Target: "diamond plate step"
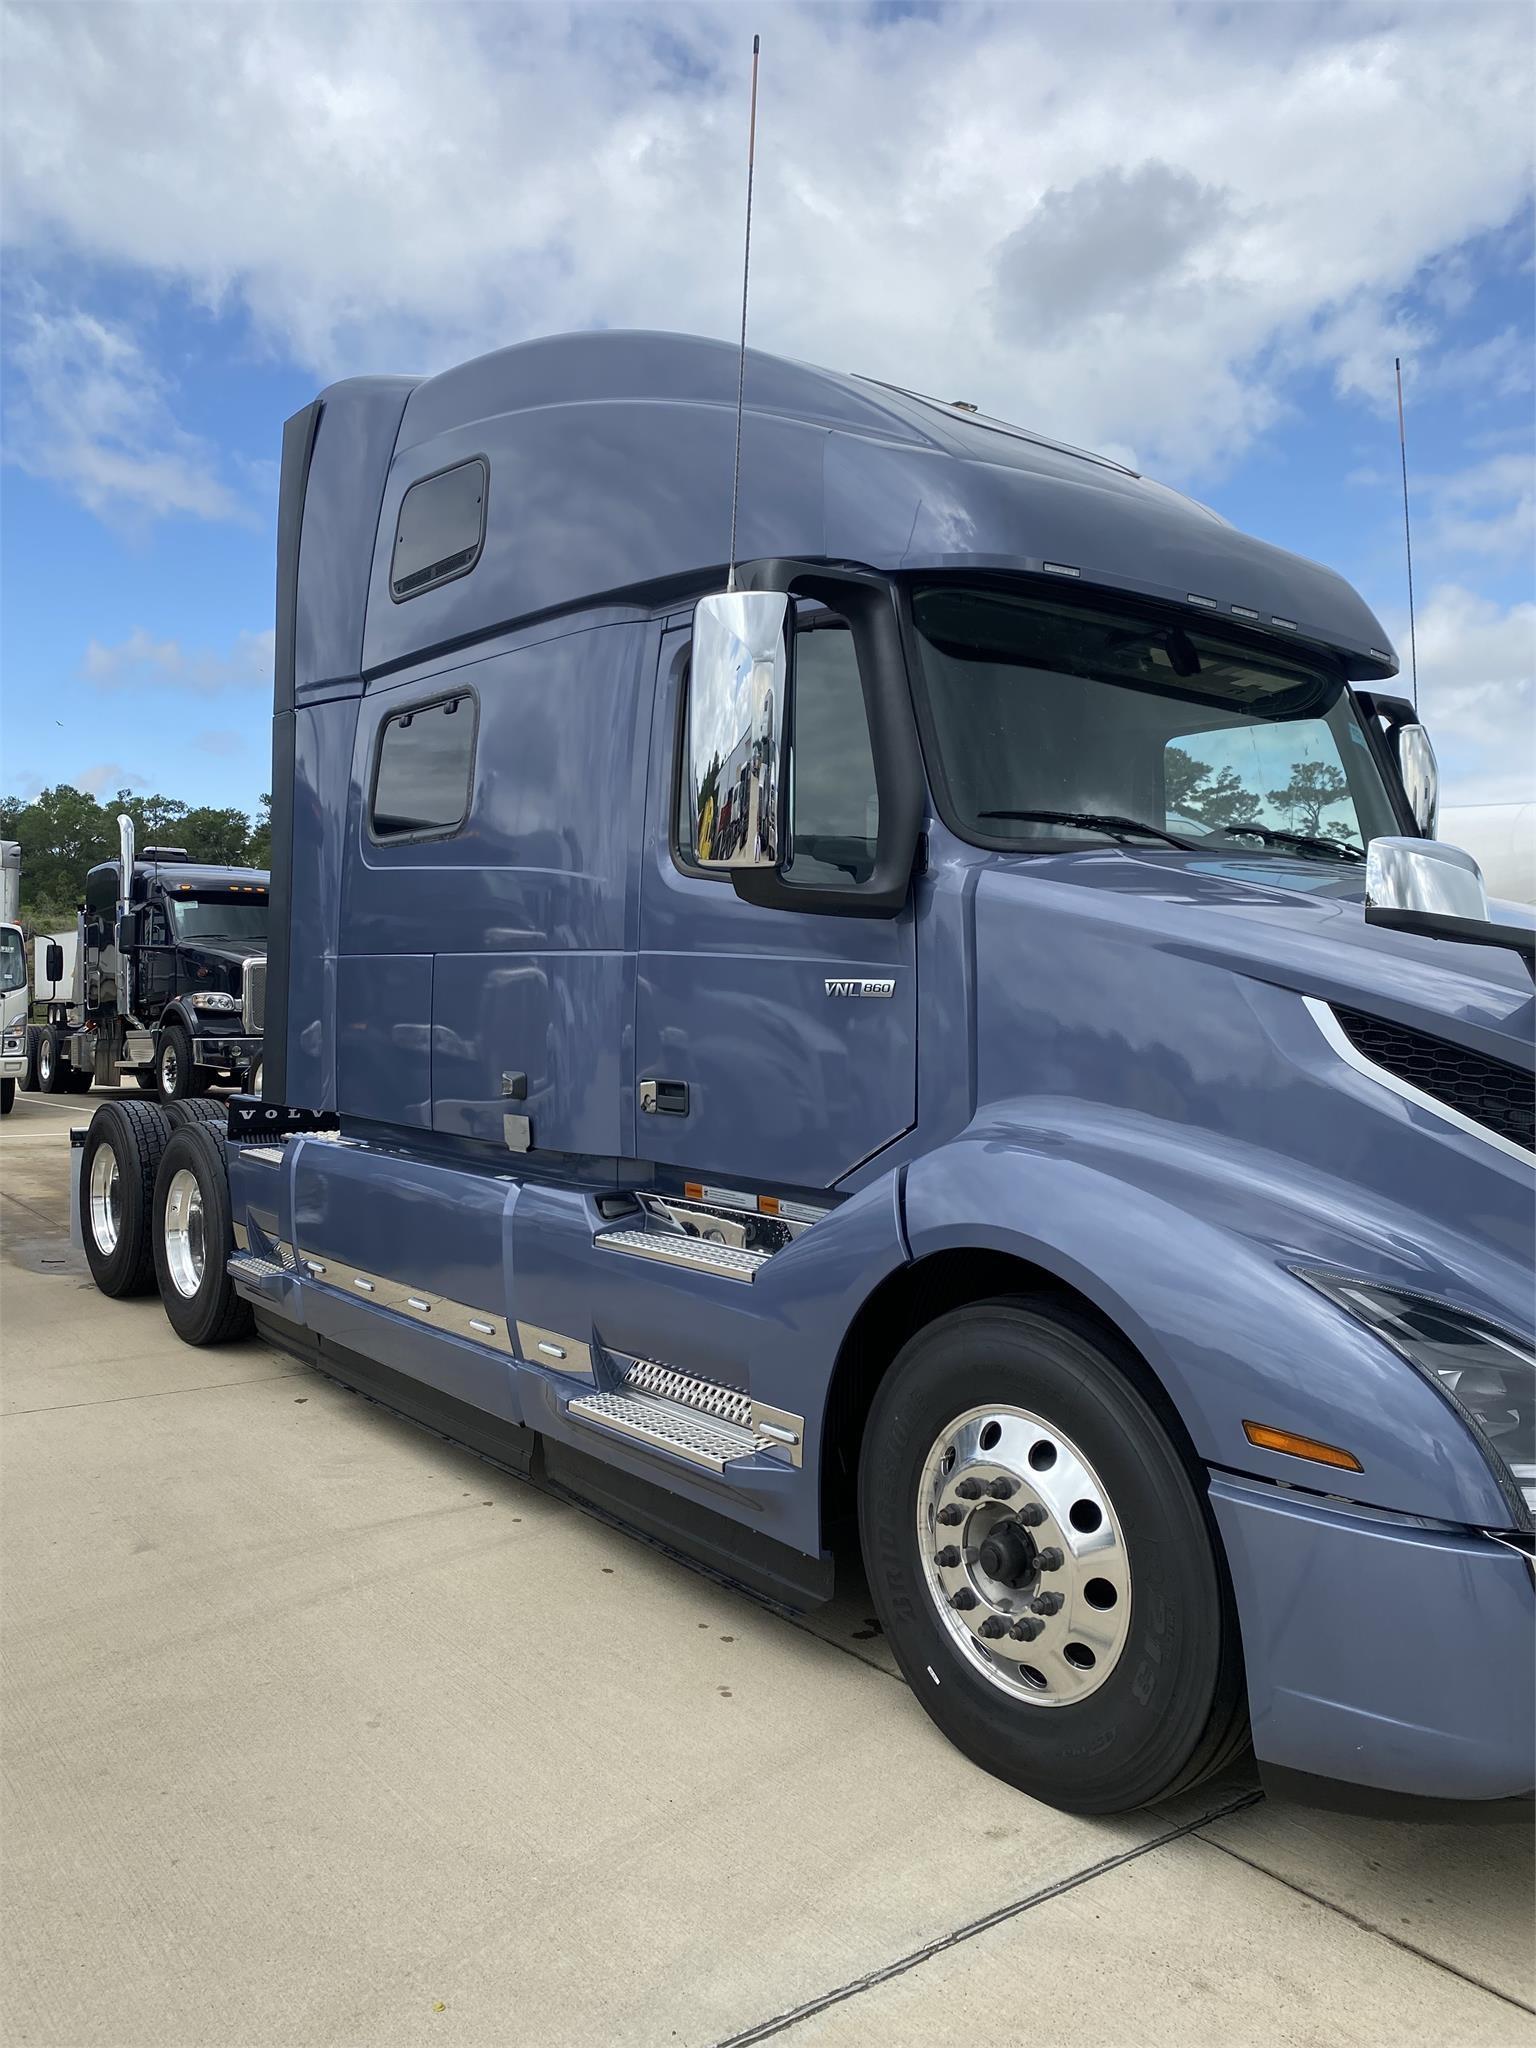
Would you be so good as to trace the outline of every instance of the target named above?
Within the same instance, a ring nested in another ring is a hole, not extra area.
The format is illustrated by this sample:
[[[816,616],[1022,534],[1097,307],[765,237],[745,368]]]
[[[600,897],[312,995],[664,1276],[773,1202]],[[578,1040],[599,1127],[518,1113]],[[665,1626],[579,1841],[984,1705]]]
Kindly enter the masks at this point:
[[[640,1229],[604,1231],[593,1240],[599,1248],[716,1274],[735,1281],[751,1282],[756,1272],[773,1254],[751,1251],[684,1234]]]
[[[733,1460],[745,1458],[767,1447],[768,1440],[737,1424],[650,1396],[625,1393],[597,1393],[573,1399],[567,1411],[572,1417],[613,1434],[624,1436],[717,1473]]]
[[[247,1252],[235,1252],[228,1260],[226,1269],[231,1279],[265,1289],[274,1281],[293,1278],[292,1269],[280,1261],[266,1258]]]

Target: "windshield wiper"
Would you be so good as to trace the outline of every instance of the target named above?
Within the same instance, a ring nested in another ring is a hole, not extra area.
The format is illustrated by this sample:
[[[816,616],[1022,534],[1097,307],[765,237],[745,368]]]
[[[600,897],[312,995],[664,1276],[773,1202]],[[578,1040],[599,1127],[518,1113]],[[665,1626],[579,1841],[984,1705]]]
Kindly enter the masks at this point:
[[[1112,814],[1066,812],[1041,809],[1001,809],[980,811],[979,818],[1039,822],[1084,826],[1117,838],[1136,835],[1157,839],[1183,850],[1199,850],[1195,843],[1141,821]]]
[[[1244,821],[1225,825],[1217,829],[1228,836],[1241,835],[1257,835],[1267,844],[1280,844],[1307,852],[1325,853],[1340,859],[1357,861],[1365,858],[1363,850],[1347,842],[1273,828],[1256,823]]]

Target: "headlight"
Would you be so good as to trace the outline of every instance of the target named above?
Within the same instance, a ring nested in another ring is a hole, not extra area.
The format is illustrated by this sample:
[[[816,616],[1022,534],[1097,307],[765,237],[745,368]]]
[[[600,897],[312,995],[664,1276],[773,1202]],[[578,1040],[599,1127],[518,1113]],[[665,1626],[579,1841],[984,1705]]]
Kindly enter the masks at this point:
[[[228,993],[215,991],[195,992],[190,999],[194,1007],[200,1010],[223,1012],[233,1012],[239,1007],[236,999]]]
[[[1444,1396],[1484,1442],[1495,1475],[1514,1513],[1516,1527],[1530,1528],[1536,1512],[1536,1353],[1529,1342],[1482,1318],[1413,1293],[1367,1283],[1339,1274],[1297,1269],[1298,1276],[1329,1297],[1395,1349]]]

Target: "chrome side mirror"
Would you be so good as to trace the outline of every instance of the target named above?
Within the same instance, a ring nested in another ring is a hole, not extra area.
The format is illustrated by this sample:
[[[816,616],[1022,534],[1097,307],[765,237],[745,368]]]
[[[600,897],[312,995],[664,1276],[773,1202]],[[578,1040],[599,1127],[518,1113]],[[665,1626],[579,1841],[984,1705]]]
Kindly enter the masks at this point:
[[[1488,918],[1487,896],[1481,871],[1473,855],[1446,843],[1398,837],[1382,837],[1371,840],[1367,850],[1366,879],[1366,909],[1420,913],[1486,922]],[[1422,732],[1422,728],[1410,727],[1403,730]]]
[[[775,870],[785,854],[783,723],[789,682],[789,597],[782,592],[737,591],[708,595],[695,609],[688,691],[687,775],[696,859],[701,866],[721,870]]]
[[[1408,722],[1397,728],[1396,737],[1399,770],[1411,812],[1422,833],[1429,838],[1434,838],[1438,808],[1438,771],[1436,757],[1426,728],[1418,722]]]

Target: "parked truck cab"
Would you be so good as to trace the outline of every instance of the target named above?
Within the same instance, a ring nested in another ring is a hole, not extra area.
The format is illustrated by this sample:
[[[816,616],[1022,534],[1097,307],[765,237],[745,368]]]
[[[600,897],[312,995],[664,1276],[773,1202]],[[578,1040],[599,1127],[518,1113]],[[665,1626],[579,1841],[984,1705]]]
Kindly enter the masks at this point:
[[[132,1075],[140,1087],[166,1103],[202,1094],[215,1082],[248,1084],[259,1080],[260,1038],[246,1014],[245,977],[251,963],[265,959],[270,878],[263,870],[197,864],[180,848],[148,847],[135,858],[131,820],[122,816],[120,856],[88,871],[78,924],[74,979],[66,980],[62,945],[45,942],[42,975],[50,992],[36,1050],[38,1085],[46,1091]]]
[[[152,1283],[191,1342],[255,1328],[315,1366],[759,1593],[805,1607],[860,1565],[901,1670],[937,1726],[982,1766],[1040,1798],[1086,1813],[1138,1808],[1199,1782],[1252,1744],[1268,1782],[1367,1799],[1497,1802],[1532,1788],[1531,934],[1488,918],[1474,864],[1434,841],[1433,759],[1380,624],[1347,584],[1115,463],[890,387],[753,354],[746,365],[738,560],[729,562],[736,353],[684,336],[601,334],[528,343],[426,380],[366,378],[333,386],[286,427],[279,514],[272,921],[265,981],[265,1100],[235,1102],[229,1135],[182,1127],[101,1111],[78,1151],[79,1217],[93,1271],[112,1292]]]

